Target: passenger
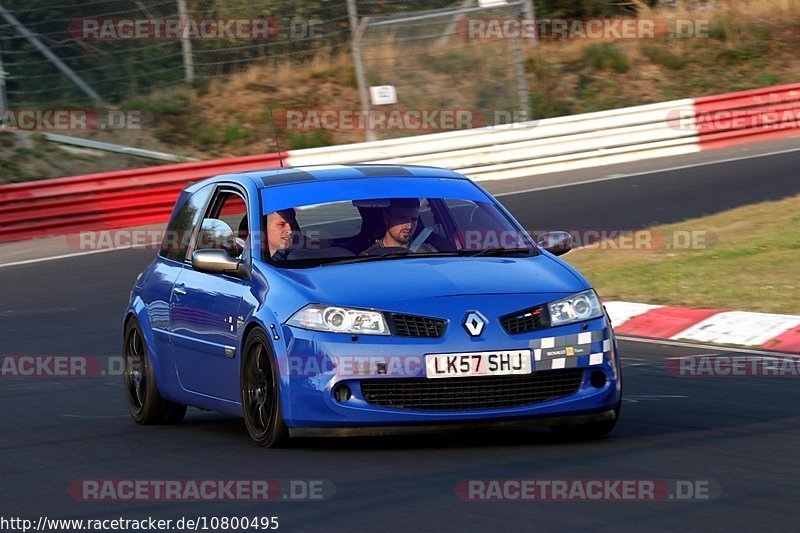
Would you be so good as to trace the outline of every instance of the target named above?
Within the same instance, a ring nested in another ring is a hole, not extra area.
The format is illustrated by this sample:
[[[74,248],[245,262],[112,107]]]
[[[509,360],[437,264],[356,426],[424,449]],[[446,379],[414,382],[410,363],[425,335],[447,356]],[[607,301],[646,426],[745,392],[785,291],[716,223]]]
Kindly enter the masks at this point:
[[[267,234],[267,240],[269,251],[269,257],[275,261],[286,261],[292,251],[293,237],[294,232],[299,232],[299,227],[294,209],[289,208],[268,214],[266,218]]]
[[[416,198],[400,198],[391,200],[389,207],[383,210],[383,221],[386,227],[385,235],[360,254],[362,255],[378,255],[388,248],[409,248],[419,220],[420,201]],[[424,243],[414,252],[421,253],[434,253],[438,250],[428,244]]]

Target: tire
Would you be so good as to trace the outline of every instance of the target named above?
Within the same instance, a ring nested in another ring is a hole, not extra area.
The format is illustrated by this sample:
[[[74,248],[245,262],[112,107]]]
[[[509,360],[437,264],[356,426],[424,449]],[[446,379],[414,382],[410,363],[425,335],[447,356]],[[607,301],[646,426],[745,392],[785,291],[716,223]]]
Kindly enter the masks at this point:
[[[271,344],[265,333],[259,329],[254,329],[244,344],[240,383],[243,415],[249,435],[258,445],[269,448],[282,446],[288,440],[288,430],[283,419],[280,398],[280,382],[278,368],[271,348]]]
[[[136,319],[131,319],[125,327],[123,352],[125,363],[123,378],[129,412],[135,421],[141,425],[176,424],[180,423],[184,417],[187,407],[182,404],[163,399],[158,390],[148,349],[141,332],[140,326]]]
[[[581,424],[556,426],[550,427],[551,431],[555,434],[561,437],[572,440],[591,440],[601,438],[609,434],[615,427],[619,418],[621,410],[621,401],[615,408],[615,417],[611,420]]]

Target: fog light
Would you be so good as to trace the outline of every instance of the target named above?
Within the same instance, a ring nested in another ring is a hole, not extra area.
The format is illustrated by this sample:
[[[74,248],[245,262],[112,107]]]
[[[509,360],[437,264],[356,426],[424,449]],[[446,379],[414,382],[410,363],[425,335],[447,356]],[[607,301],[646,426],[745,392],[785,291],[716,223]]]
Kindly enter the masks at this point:
[[[351,392],[350,388],[346,385],[339,385],[334,390],[334,396],[337,401],[343,403],[349,400],[351,396]]]
[[[607,379],[606,375],[602,372],[597,371],[593,372],[590,378],[590,383],[595,387],[599,389],[603,387],[607,383]]]

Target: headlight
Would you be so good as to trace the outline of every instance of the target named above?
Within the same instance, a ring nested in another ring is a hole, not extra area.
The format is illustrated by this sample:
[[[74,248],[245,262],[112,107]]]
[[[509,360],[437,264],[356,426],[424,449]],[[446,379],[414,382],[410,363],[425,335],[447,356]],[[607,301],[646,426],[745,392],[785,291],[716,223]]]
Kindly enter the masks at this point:
[[[310,304],[298,311],[286,322],[289,325],[311,330],[330,332],[356,334],[389,335],[385,320],[382,313],[373,311],[315,304]]]
[[[603,310],[599,300],[594,290],[590,289],[563,299],[552,302],[548,305],[552,326],[562,325],[586,320],[603,316]]]

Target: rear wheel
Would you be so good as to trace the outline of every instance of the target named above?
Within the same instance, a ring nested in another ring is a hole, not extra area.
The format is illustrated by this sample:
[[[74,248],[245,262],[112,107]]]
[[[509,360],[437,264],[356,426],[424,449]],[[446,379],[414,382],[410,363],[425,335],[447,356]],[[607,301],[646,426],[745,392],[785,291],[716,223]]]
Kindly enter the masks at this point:
[[[163,399],[160,394],[157,387],[150,357],[138,322],[133,318],[126,326],[124,336],[124,352],[125,368],[123,378],[126,393],[129,412],[136,422],[143,425],[160,424],[176,424],[182,421],[187,409],[186,405]]]
[[[283,420],[280,399],[279,372],[271,349],[271,345],[263,331],[255,329],[245,343],[241,374],[241,395],[244,420],[249,434],[254,441],[263,447],[277,447],[285,443],[288,436],[288,430]]]

